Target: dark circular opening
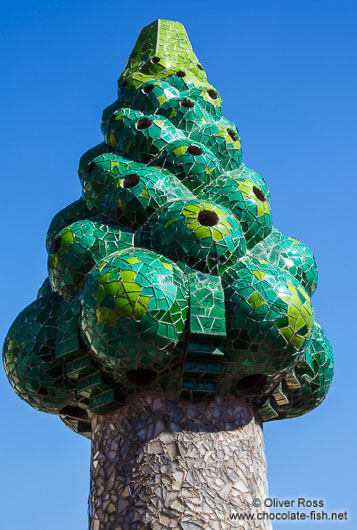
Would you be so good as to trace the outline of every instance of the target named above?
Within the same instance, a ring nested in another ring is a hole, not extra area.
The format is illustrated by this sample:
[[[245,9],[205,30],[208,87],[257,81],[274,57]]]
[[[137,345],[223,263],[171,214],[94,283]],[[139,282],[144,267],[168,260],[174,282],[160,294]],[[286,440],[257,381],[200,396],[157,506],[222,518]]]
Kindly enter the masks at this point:
[[[197,218],[200,224],[204,226],[213,226],[217,224],[219,220],[218,215],[213,211],[207,210],[203,210],[201,211],[200,211]]]
[[[230,137],[235,141],[239,140],[238,139],[238,135],[231,129],[227,129],[229,130],[227,131]]]
[[[194,102],[191,100],[187,98],[183,99],[180,103],[180,105],[185,107],[188,108],[193,108],[194,106]]]
[[[124,187],[127,188],[133,187],[138,183],[140,179],[138,175],[136,174],[129,174],[131,175],[127,175],[124,179]]]
[[[212,99],[216,100],[217,98],[218,100],[218,94],[215,90],[211,89],[210,88],[207,92],[211,98]]]
[[[203,151],[202,150],[199,146],[194,145],[190,145],[187,149],[187,152],[190,154],[195,155],[193,156],[201,155]]]
[[[148,84],[150,85],[146,85],[143,90],[144,93],[147,94],[152,91],[155,85],[153,84]]]
[[[142,387],[148,386],[152,384],[156,380],[158,375],[156,371],[145,369],[139,369],[137,370],[130,370],[125,373],[126,377],[129,382],[137,386]]]
[[[258,187],[254,186],[253,187],[253,191],[255,195],[258,199],[259,200],[265,202],[266,200],[266,198],[264,194]]]
[[[183,71],[179,71],[175,73],[177,74],[176,75],[182,78],[186,76],[186,73]]]
[[[137,123],[137,129],[140,130],[148,128],[153,124],[153,121],[147,118],[141,118]]]
[[[85,170],[83,176],[85,177],[83,178],[87,178],[89,174],[93,169],[95,167],[95,163],[93,161],[89,163]]]
[[[197,66],[199,69],[203,71],[204,69],[201,64],[198,63]]]
[[[83,409],[79,407],[73,406],[67,406],[60,410],[60,415],[64,415],[69,416],[73,418],[85,420],[88,420],[88,416],[87,412]]]
[[[61,245],[61,236],[59,236],[55,238],[51,245],[50,249],[50,253],[53,254],[57,253]]]
[[[160,58],[156,56],[155,55],[152,59],[152,63],[156,64],[156,63],[160,62]]]
[[[237,391],[243,394],[253,394],[257,393],[262,390],[265,385],[267,380],[267,376],[263,374],[254,374],[242,378],[238,381],[236,385]]]

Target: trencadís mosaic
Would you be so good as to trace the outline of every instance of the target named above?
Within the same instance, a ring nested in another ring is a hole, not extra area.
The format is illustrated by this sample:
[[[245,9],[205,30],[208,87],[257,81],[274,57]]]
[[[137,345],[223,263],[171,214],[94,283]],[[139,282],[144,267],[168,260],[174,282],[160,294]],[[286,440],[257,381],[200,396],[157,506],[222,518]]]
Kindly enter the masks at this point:
[[[79,171],[83,196],[55,215],[47,233],[48,277],[39,290],[38,298],[18,315],[6,338],[3,357],[6,373],[16,393],[36,409],[59,415],[66,425],[83,435],[90,436],[90,413],[102,415],[123,405],[127,396],[148,389],[167,390],[187,399],[209,399],[217,395],[238,397],[250,403],[264,421],[293,417],[307,413],[322,402],[330,386],[333,373],[332,346],[315,318],[310,298],[317,286],[317,269],[312,251],[296,239],[284,235],[273,225],[266,180],[243,163],[239,128],[223,116],[221,95],[207,80],[205,71],[195,55],[181,23],[159,20],[143,29],[118,83],[118,99],[103,111],[102,128],[104,142],[90,149],[80,158]]]

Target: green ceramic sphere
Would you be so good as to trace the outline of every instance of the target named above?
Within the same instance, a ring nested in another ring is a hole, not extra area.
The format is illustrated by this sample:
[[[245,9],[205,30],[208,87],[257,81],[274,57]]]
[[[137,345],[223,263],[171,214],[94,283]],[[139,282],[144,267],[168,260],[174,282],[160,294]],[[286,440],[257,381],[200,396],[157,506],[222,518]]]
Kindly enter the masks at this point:
[[[163,116],[170,120],[176,127],[184,132],[187,136],[194,130],[206,124],[210,119],[210,117],[206,111],[195,101],[191,98],[182,97],[180,94],[179,96],[169,99],[156,109],[156,114]]]
[[[239,169],[234,170],[226,173],[227,177],[228,177],[242,181],[248,180],[253,182],[257,186],[259,187],[264,194],[267,200],[271,199],[270,198],[270,192],[266,184],[265,179],[261,175],[254,171],[250,169],[243,163],[242,163]]]
[[[139,162],[132,160],[121,154],[107,153],[98,156],[91,161],[84,172],[82,177],[83,199],[87,208],[91,212],[90,216],[99,215],[103,213],[105,198],[111,189],[116,178],[122,173],[130,169],[135,170],[145,166]]]
[[[218,274],[222,273],[227,266],[236,262],[246,251],[245,240],[238,222],[234,215],[228,210],[213,203],[196,200],[177,200],[164,206],[154,213],[136,237],[138,246],[143,246],[161,253],[177,262],[183,262],[193,268],[207,273]]]
[[[80,179],[82,182],[82,177],[88,166],[90,162],[98,156],[103,154],[116,152],[114,148],[104,142],[102,142],[85,152],[81,157],[79,162],[78,173]]]
[[[106,143],[126,153],[128,156],[144,163],[149,163],[163,149],[176,140],[185,139],[184,133],[178,129],[168,120],[160,116],[145,114],[139,111],[128,108],[123,108],[114,113],[105,132]]]
[[[160,168],[144,167],[136,170],[129,170],[122,173],[114,182],[108,195],[105,208],[105,212],[109,217],[113,221],[129,227],[135,230],[142,226],[149,217],[163,205],[170,201],[178,199],[195,197],[188,190],[175,176],[166,170]]]
[[[87,220],[73,223],[60,232],[54,240],[50,248],[48,263],[49,276],[54,290],[59,294],[65,298],[69,298],[79,290],[88,273],[96,263],[106,256],[116,251],[131,247],[133,240],[133,234],[129,229],[128,231],[122,230],[115,226],[112,227],[102,223],[100,220]]]
[[[204,145],[212,151],[219,161],[222,168],[226,171],[230,171],[238,169],[240,166],[242,161],[241,144],[238,131],[230,127],[226,127],[222,126],[217,123],[208,123],[205,125],[198,124],[190,134],[190,140]]]
[[[223,175],[206,187],[201,195],[215,202],[226,207],[237,217],[245,237],[248,249],[250,249],[269,235],[272,229],[272,225],[270,205],[265,195],[260,187],[250,180],[240,180],[237,178],[227,178],[227,176]]]
[[[219,120],[222,116],[222,99],[218,91],[214,87],[206,86],[204,87],[193,87],[186,91],[182,92],[182,96],[185,97],[191,98],[198,103],[199,103],[202,108],[208,112],[211,117]]]
[[[74,202],[69,205],[56,214],[52,220],[48,229],[46,240],[46,248],[48,252],[55,238],[59,232],[69,225],[76,221],[82,220],[92,216],[92,213],[88,209],[85,203],[82,198]]]
[[[303,359],[295,366],[294,372],[301,385],[299,388],[289,389],[289,404],[280,406],[279,409],[279,416],[288,418],[300,416],[309,412],[321,404],[325,397],[331,385],[334,371],[334,361],[332,353],[332,346],[323,328],[315,321],[308,346],[305,350]],[[288,376],[285,380],[286,387],[288,388]]]
[[[268,397],[260,407],[258,413],[264,421],[268,421],[287,418],[294,418],[312,411],[322,403],[328,392],[332,381],[334,370],[334,362],[331,344],[323,328],[316,322],[314,322],[310,338],[306,347],[301,353],[295,366],[284,376],[279,384]],[[256,400],[259,401],[258,395]]]
[[[225,351],[228,358],[238,363],[242,376],[257,374],[273,377],[292,367],[298,360],[300,353],[305,347],[310,336],[314,319],[314,315],[309,296],[293,276],[279,268],[266,262],[246,257],[225,271],[222,276],[225,293],[227,325],[227,337],[225,341]]]
[[[206,185],[223,173],[223,170],[217,158],[210,150],[203,145],[192,142],[188,139],[183,140],[178,140],[165,147],[155,159],[155,164],[168,170],[177,176],[186,187],[196,195],[203,190]]]
[[[5,370],[10,383],[17,394],[34,408],[45,412],[58,414],[61,409],[75,402],[74,385],[64,377],[64,365],[56,366],[54,362],[55,358],[56,334],[56,323],[61,307],[61,301],[53,292],[38,298],[21,312],[12,325],[5,340],[3,356]]]
[[[158,108],[179,95],[179,91],[166,82],[161,80],[157,80],[153,79],[145,82],[137,89],[130,101],[128,106],[131,108],[138,109],[143,112],[147,112],[154,113]]]
[[[265,260],[289,272],[304,288],[311,296],[317,288],[318,272],[316,262],[312,251],[305,245],[294,238],[284,235],[278,230],[274,228],[271,234],[253,248],[251,252],[254,257]]]
[[[153,252],[142,249],[133,249],[115,253],[101,261],[89,274],[81,292],[80,302],[81,306],[80,325],[83,338],[89,347],[96,362],[116,378],[124,377],[126,371],[142,369],[159,370],[175,361],[175,356],[172,352],[183,335],[188,309],[188,286],[187,279],[179,267],[171,261]]]

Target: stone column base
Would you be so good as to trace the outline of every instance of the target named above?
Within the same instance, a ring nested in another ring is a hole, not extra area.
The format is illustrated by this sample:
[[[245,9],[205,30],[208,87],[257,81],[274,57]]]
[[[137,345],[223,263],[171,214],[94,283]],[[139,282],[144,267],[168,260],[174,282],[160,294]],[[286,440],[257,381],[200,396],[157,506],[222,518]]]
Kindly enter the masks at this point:
[[[92,418],[92,452],[89,508],[90,530],[127,530],[152,529],[213,530],[236,528],[247,530],[270,530],[272,524],[268,521],[241,521],[232,519],[235,513],[256,513],[253,503],[254,498],[264,499],[268,496],[266,466],[262,426],[250,407],[234,398],[217,397],[211,401],[190,402],[166,392],[148,392],[130,396],[126,405],[112,413]]]

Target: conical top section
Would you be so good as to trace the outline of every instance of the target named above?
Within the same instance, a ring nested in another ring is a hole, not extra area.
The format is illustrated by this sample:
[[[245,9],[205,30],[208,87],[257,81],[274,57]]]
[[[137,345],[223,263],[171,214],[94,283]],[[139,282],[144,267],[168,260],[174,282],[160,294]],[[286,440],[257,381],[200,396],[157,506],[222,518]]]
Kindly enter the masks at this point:
[[[193,50],[185,29],[180,22],[158,19],[142,29],[142,30],[121,76],[119,80],[119,86],[126,80],[137,78],[139,74],[142,83],[142,74],[157,79],[164,79],[174,74],[184,79],[189,85],[200,86],[208,85],[207,78],[203,68]]]

